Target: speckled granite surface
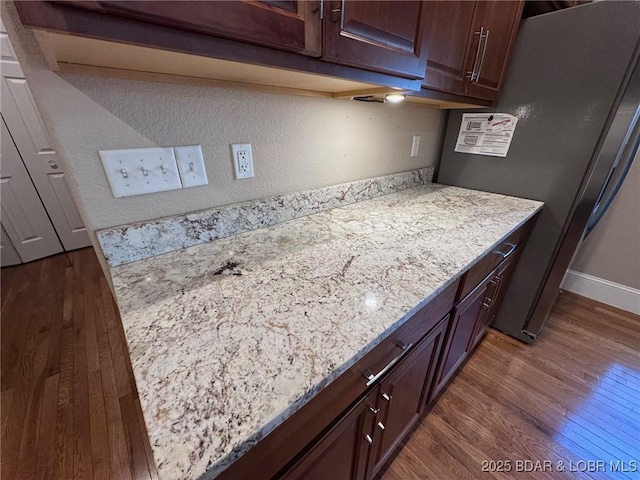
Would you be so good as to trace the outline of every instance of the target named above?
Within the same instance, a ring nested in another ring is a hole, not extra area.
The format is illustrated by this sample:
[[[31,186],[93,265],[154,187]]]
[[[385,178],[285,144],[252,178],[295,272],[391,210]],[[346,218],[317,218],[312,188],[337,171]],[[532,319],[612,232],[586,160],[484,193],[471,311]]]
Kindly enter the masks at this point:
[[[213,478],[384,338],[540,208],[540,202],[438,185],[414,188],[111,269],[148,432],[159,472],[162,479],[189,478]]]
[[[347,205],[394,192],[431,183],[434,167],[427,167],[406,172],[361,180],[318,189],[292,193],[259,200],[224,206],[192,213],[106,229],[97,232],[97,237],[107,261],[111,267],[128,263],[174,251],[263,227],[278,224],[296,218]]]

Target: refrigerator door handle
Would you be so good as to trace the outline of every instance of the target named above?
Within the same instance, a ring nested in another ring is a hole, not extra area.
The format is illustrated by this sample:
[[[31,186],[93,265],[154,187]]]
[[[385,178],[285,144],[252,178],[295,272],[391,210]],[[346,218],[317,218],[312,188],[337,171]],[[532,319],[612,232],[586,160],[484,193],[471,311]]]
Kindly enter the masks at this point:
[[[595,206],[591,214],[584,235],[584,239],[588,236],[598,223],[614,200],[640,148],[640,105],[638,105],[623,142],[614,161]]]

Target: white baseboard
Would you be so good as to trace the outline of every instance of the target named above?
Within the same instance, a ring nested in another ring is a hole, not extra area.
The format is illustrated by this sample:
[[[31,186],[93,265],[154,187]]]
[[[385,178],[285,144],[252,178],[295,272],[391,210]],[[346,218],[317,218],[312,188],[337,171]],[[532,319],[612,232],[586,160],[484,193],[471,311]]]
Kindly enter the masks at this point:
[[[569,269],[566,274],[561,286],[561,288],[606,304],[640,315],[640,290]]]

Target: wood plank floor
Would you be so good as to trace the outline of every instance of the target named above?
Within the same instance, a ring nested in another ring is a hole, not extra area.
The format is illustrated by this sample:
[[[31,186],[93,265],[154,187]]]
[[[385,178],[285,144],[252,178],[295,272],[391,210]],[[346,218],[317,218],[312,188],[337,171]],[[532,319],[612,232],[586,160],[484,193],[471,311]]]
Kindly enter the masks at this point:
[[[419,424],[382,477],[386,480],[436,479],[607,479],[640,480],[640,317],[565,291],[559,296],[546,328],[532,347],[492,330],[429,414]]]
[[[482,479],[640,479],[640,471],[612,472],[610,462],[631,471],[640,457],[640,318],[566,292],[560,296],[547,328],[534,346],[528,346],[492,331],[428,416],[420,423],[383,476],[384,480],[432,479],[437,480]],[[115,305],[92,249],[85,249],[1,270],[2,334],[1,381],[1,479],[91,479],[157,479],[157,473],[152,458],[122,330]],[[553,463],[553,471],[524,471],[545,460]],[[566,472],[557,471],[558,462],[564,462]],[[592,466],[579,461],[593,461]]]
[[[2,434],[1,479],[158,479],[138,399],[121,323],[110,291],[93,250],[89,248],[58,255],[19,266],[4,268],[1,272],[1,428]]]

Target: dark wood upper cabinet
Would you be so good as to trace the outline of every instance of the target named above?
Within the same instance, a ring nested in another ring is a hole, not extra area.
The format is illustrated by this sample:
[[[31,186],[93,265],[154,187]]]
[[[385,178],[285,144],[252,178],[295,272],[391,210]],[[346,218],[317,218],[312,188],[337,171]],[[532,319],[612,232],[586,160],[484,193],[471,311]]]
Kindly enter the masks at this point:
[[[428,48],[427,67],[423,87],[490,101],[497,100],[502,85],[517,32],[524,2],[518,1],[486,0],[476,2],[454,1],[427,2],[428,8],[426,32]]]
[[[211,66],[213,59],[316,75],[307,90],[326,92],[338,97],[347,97],[356,90],[379,90],[378,86],[391,88],[448,105],[457,103],[488,106],[497,100],[505,75],[518,27],[524,1],[485,0],[481,1],[284,0],[199,1],[87,0],[35,0],[15,3],[24,24],[42,30],[66,34],[75,39],[78,50],[86,49],[87,37],[112,42],[124,55],[114,55],[115,63],[98,54],[89,59],[73,51],[73,41],[51,42],[51,51],[64,59],[60,63],[136,70],[124,59],[120,67],[117,59],[136,54],[135,49],[141,46],[196,56],[177,70],[163,64],[162,55],[155,56],[152,72],[227,80],[307,91],[304,79],[294,82],[278,73],[270,77],[258,68],[243,68],[243,78],[237,79],[232,66],[199,69],[198,64]],[[131,46],[127,53],[122,44]],[[343,79],[355,82],[349,86]]]
[[[423,82],[423,86],[445,92],[463,94],[466,84],[467,61],[473,44],[473,25],[475,12],[478,7],[478,2],[461,1],[434,1],[427,2],[428,20],[426,31],[428,54],[425,78]]]
[[[95,2],[107,12],[174,27],[299,53],[318,57],[321,52],[321,26],[319,2],[298,1],[161,1],[157,2],[145,1],[106,0]],[[87,2],[73,2],[80,7]]]
[[[425,2],[415,1],[364,1],[352,0],[338,1],[332,0],[324,3],[324,36],[323,60],[350,66],[416,79],[424,77],[427,54],[425,34],[426,8]]]
[[[477,55],[469,57],[468,64],[468,69],[474,76],[470,79],[465,93],[469,96],[493,101],[497,99],[505,77],[518,28],[524,2],[520,1],[510,1],[491,0],[478,2],[478,8],[475,16],[474,39],[477,43]]]

